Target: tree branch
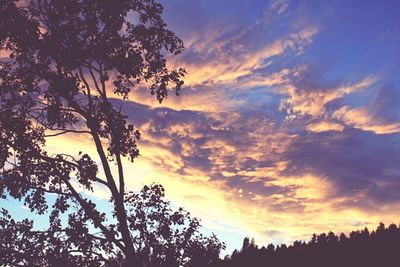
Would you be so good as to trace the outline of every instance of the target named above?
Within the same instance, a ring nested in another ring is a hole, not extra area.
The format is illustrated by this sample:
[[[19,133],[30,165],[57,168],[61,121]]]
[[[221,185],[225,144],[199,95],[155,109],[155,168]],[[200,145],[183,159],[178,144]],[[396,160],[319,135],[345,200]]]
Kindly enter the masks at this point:
[[[87,89],[87,93],[89,105],[89,111],[92,111],[93,109],[93,104],[89,85],[84,76],[82,69],[82,67],[79,67],[79,74],[82,81],[83,82]]]
[[[94,73],[93,72],[92,66],[89,63],[88,69],[93,81],[94,81],[95,87],[100,95],[102,96],[102,92],[99,87],[97,80]],[[104,96],[103,97],[104,99]]]
[[[101,179],[97,177],[95,177],[94,180],[95,181],[100,183],[106,186],[110,189],[108,182]]]
[[[69,130],[64,130],[60,132],[53,134],[45,134],[44,137],[54,137],[65,134],[70,133],[81,133],[90,134],[90,132],[88,131],[73,130],[67,129]],[[53,130],[62,130],[60,129],[50,129]]]
[[[118,166],[119,182],[119,191],[120,195],[124,196],[124,188],[125,186],[124,181],[124,177],[123,168],[120,155],[118,152],[115,156],[116,156],[117,166]]]
[[[105,83],[105,79],[103,71],[103,67],[102,66],[98,61],[100,71],[99,69],[99,71],[101,84],[104,97],[107,98],[107,95]]]
[[[72,195],[78,202],[85,211],[86,215],[94,222],[95,227],[96,227],[102,230],[103,234],[107,237],[111,239],[111,241],[115,243],[122,251],[127,251],[124,249],[126,249],[115,237],[104,225],[92,216],[91,217],[92,211],[92,209],[88,204],[80,195],[75,189],[69,181],[69,177],[65,177],[62,173],[59,173],[57,167],[53,161],[53,167],[59,174],[61,178],[71,192]]]
[[[83,133],[88,134],[92,133],[90,131],[80,130],[71,129],[59,128],[55,128],[48,125],[37,117],[31,114],[32,113],[27,113],[28,116],[38,123],[47,130],[54,131],[61,131],[61,133],[51,134],[43,136],[45,137],[49,137],[56,136],[67,133]]]
[[[77,103],[74,100],[70,95],[66,94],[63,95],[65,99],[69,102],[69,105],[80,113],[86,120],[87,125],[91,132],[96,148],[97,152],[100,157],[105,175],[107,180],[108,186],[114,199],[114,206],[117,218],[123,241],[125,245],[125,249],[124,251],[127,256],[131,257],[135,251],[132,238],[130,232],[127,221],[127,216],[125,208],[124,203],[123,195],[120,195],[117,188],[101,141],[100,137],[98,133],[97,125],[95,119],[91,115],[93,110],[92,101],[89,88],[88,87],[89,108],[89,112],[87,112]],[[82,68],[79,66],[79,72],[83,82],[88,86],[86,81],[83,76]]]

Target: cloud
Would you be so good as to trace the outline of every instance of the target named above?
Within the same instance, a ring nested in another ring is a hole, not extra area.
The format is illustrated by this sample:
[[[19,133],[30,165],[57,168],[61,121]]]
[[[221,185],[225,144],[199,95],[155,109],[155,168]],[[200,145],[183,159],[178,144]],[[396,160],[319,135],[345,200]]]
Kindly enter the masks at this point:
[[[400,162],[399,148],[394,145],[398,139],[394,136],[389,137],[352,129],[348,129],[340,133],[336,132],[327,132],[323,134],[314,133],[296,140],[285,154],[286,160],[291,163],[285,171],[286,176],[300,175],[305,170],[325,177],[334,184],[332,192],[335,198],[348,198],[350,202],[346,206],[347,208],[352,207],[371,208],[370,204],[375,208],[379,209],[374,203],[386,203],[399,201],[397,195],[388,192],[385,196],[380,194],[381,188],[378,184],[383,181],[389,181],[393,186],[393,180],[396,175],[393,169],[398,170],[397,164]],[[391,172],[386,171],[388,168],[393,170]]]
[[[151,109],[150,123],[146,123],[145,142],[157,143],[154,152],[143,147],[143,155],[141,159],[149,162],[167,188],[173,187],[172,199],[180,203],[185,203],[188,209],[193,210],[211,225],[217,221],[227,226],[227,229],[242,229],[263,240],[272,238],[264,233],[268,229],[285,232],[284,239],[289,240],[300,237],[306,237],[314,231],[330,229],[345,231],[352,229],[360,220],[373,227],[381,220],[391,220],[394,215],[390,213],[383,216],[382,207],[395,205],[400,200],[394,192],[399,185],[395,178],[400,172],[398,165],[400,161],[399,151],[393,144],[398,141],[394,137],[390,139],[360,131],[340,127],[331,121],[321,122],[321,131],[315,130],[307,135],[295,134],[297,126],[284,120],[278,121],[257,110],[249,113],[207,113],[188,111],[178,111],[167,109]],[[155,159],[157,154],[172,158],[163,162]],[[174,164],[167,163],[176,161],[181,162],[178,169]],[[349,216],[359,218],[357,222],[348,220]],[[174,153],[156,152],[165,149]],[[381,194],[390,188],[391,194]],[[203,188],[195,193],[193,187]],[[328,132],[327,128],[339,129]]]
[[[344,126],[341,124],[334,122],[326,120],[321,120],[323,121],[313,122],[306,125],[306,129],[313,132],[317,132],[336,131],[341,132],[344,130]]]
[[[344,106],[339,109],[333,113],[334,117],[355,128],[360,129],[366,131],[371,131],[377,134],[385,134],[400,133],[400,123],[387,123],[377,118],[365,107],[353,108],[353,109],[347,106]]]
[[[185,78],[185,84],[179,98],[172,96],[163,102],[163,106],[177,110],[185,110],[219,112],[225,112],[248,104],[247,99],[232,96],[237,93],[243,93],[255,87],[272,87],[286,83],[291,69],[280,66],[275,66],[275,62],[290,55],[295,56],[300,55],[313,41],[319,30],[315,25],[309,24],[287,28],[283,31],[279,31],[271,27],[285,12],[289,7],[289,1],[274,1],[261,8],[265,11],[253,21],[246,23],[236,23],[229,21],[210,20],[205,24],[198,25],[197,29],[185,35],[183,39],[186,46],[185,52],[178,57],[168,58],[168,63],[170,68],[184,67],[188,73]],[[148,92],[139,88],[129,96],[132,101],[155,107],[160,107],[156,100],[148,96]],[[205,16],[202,12],[199,16]]]
[[[287,0],[274,0],[276,1],[271,1],[270,9],[277,12],[278,14],[279,15],[286,11],[289,5],[289,1]]]
[[[268,59],[282,54],[286,51],[290,50],[296,53],[302,52],[306,46],[310,44],[314,35],[318,32],[317,27],[309,26],[297,32],[291,33],[285,36],[276,38],[259,47],[251,47],[251,45],[245,43],[245,38],[249,33],[240,33],[240,37],[221,34],[210,34],[215,37],[205,41],[202,36],[195,36],[193,41],[189,42],[188,53],[179,61],[174,63],[174,65],[182,65],[187,69],[188,73],[186,80],[187,86],[192,87],[208,85],[225,85],[240,82],[239,77],[249,76],[258,70],[268,66]],[[270,81],[265,83],[270,85]]]
[[[4,60],[8,60],[10,56],[11,52],[9,50],[3,49],[5,48],[0,47],[0,59],[4,61]]]
[[[376,134],[392,134],[400,132],[400,109],[398,105],[400,98],[400,92],[396,87],[387,85],[380,88],[374,97],[371,105],[358,107],[353,108],[347,105],[341,107],[333,113],[333,117],[344,122],[346,124],[352,127],[366,131],[370,131]]]
[[[280,110],[286,112],[288,120],[298,118],[303,121],[306,116],[305,127],[308,131],[315,132],[337,131],[342,132],[346,126],[366,131],[370,131],[376,134],[388,134],[399,133],[400,129],[400,109],[397,104],[400,99],[400,94],[398,89],[392,86],[383,86],[376,94],[371,105],[352,107],[351,101],[346,104],[346,97],[351,96],[370,88],[377,83],[378,79],[376,76],[370,75],[356,82],[344,84],[340,83],[332,87],[324,87],[315,82],[308,66],[303,64],[286,73],[286,80],[278,87],[277,92],[286,95],[280,102]]]
[[[185,84],[180,97],[171,96],[163,102],[162,106],[177,110],[185,110],[219,112],[225,112],[241,106],[246,106],[249,102],[245,99],[241,99],[231,96],[236,93],[245,91],[255,87],[265,87],[269,88],[287,83],[292,70],[287,68],[283,68],[277,71],[269,70],[269,66],[273,63],[273,57],[280,56],[287,52],[301,53],[312,41],[313,36],[319,31],[316,27],[309,26],[298,32],[288,34],[283,37],[278,37],[274,40],[269,40],[262,46],[253,48],[248,44],[244,43],[239,45],[235,42],[243,42],[243,40],[237,40],[233,41],[236,36],[225,36],[218,31],[223,37],[217,35],[209,40],[203,40],[203,35],[199,35],[193,45],[188,47],[186,53],[179,59],[170,59],[171,68],[178,67],[184,67],[189,72],[185,78]],[[155,107],[160,107],[159,103],[153,98],[149,96],[148,91],[142,88],[138,88],[129,95],[132,101]],[[246,39],[245,36],[240,38]]]
[[[321,88],[308,88],[310,87],[302,88],[296,85],[296,84],[304,81],[301,73],[303,70],[293,72],[293,77],[295,78],[295,82],[284,87],[282,87],[281,92],[289,96],[281,101],[281,109],[286,111],[289,116],[293,116],[302,115],[300,116],[308,115],[314,117],[322,117],[326,115],[326,107],[329,103],[342,98],[347,95],[367,89],[370,86],[378,79],[372,76],[368,76],[357,82],[349,84],[340,85],[329,89]],[[302,68],[306,68],[303,64]],[[300,76],[300,79],[296,79]]]

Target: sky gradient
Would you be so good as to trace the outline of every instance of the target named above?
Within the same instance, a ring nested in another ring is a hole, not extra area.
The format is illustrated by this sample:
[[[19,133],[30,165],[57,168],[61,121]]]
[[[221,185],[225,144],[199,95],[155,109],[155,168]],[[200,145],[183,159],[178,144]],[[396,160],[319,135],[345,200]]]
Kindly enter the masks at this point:
[[[131,190],[152,182],[164,184],[168,198],[177,206],[183,206],[196,216],[200,217],[207,231],[214,232],[228,244],[228,250],[239,247],[244,236],[255,237],[257,244],[288,242],[298,239],[308,239],[313,232],[344,232],[365,227],[374,228],[380,221],[399,223],[400,193],[400,19],[400,5],[398,1],[301,1],[279,0],[275,1],[235,0],[224,1],[206,0],[172,0],[160,2],[165,6],[164,18],[171,29],[184,41],[186,49],[182,55],[170,59],[170,67],[185,67],[188,73],[180,97],[171,94],[161,105],[147,91],[138,87],[130,96],[129,103],[116,99],[114,103],[122,108],[143,135],[138,144],[142,155],[132,164],[126,162],[127,174],[131,177],[127,183]],[[69,152],[76,155],[76,149],[94,152],[94,146],[85,136],[66,136],[49,140],[47,146],[49,150]],[[107,193],[99,188],[94,193],[97,199],[107,199]]]

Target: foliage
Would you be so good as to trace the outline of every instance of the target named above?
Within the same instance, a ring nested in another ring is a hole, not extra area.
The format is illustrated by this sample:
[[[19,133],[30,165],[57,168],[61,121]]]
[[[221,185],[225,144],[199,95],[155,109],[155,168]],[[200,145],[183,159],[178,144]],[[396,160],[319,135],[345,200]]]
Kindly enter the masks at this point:
[[[162,6],[153,0],[15,0],[3,0],[0,5],[0,51],[10,57],[0,59],[0,196],[5,199],[10,197],[23,201],[33,212],[50,214],[50,228],[44,232],[34,232],[30,221],[14,222],[4,210],[2,220],[2,235],[12,243],[3,243],[1,254],[15,255],[16,264],[32,260],[31,265],[43,265],[44,260],[48,265],[59,266],[63,262],[69,266],[78,265],[96,266],[105,262],[109,265],[144,266],[174,262],[178,264],[188,263],[199,254],[214,256],[222,248],[216,237],[206,238],[197,234],[198,222],[182,210],[172,214],[163,198],[165,194],[160,186],[146,187],[141,194],[126,193],[126,177],[122,162],[124,157],[132,161],[140,154],[136,143],[140,136],[139,131],[130,123],[121,108],[113,105],[112,98],[117,97],[127,100],[134,88],[146,88],[161,102],[166,98],[170,89],[178,93],[182,85],[183,69],[169,70],[166,66],[166,55],[175,56],[183,51],[183,43],[167,26],[162,19]],[[89,153],[77,152],[71,156],[62,151],[52,154],[45,149],[46,141],[65,135],[86,136],[91,139],[99,160],[93,159]],[[109,192],[114,211],[110,219],[86,196],[92,191],[102,186]],[[22,251],[32,254],[32,259],[19,259]],[[50,206],[47,195],[56,195],[56,202]],[[44,255],[55,258],[56,263],[49,259],[43,259]],[[116,164],[117,172],[112,172],[112,164]],[[151,209],[147,216],[142,209]],[[62,222],[66,216],[67,226]],[[7,263],[12,258],[3,258]],[[184,228],[175,229],[176,225]]]
[[[165,198],[164,189],[161,185],[151,185],[150,187],[146,186],[138,193],[130,192],[125,195],[129,223],[136,253],[137,261],[143,266],[161,267],[172,266],[205,266],[218,260],[220,251],[225,246],[215,236],[205,237],[199,232],[200,226],[198,219],[192,218],[188,212],[181,208],[175,211],[171,209],[170,204]],[[73,214],[69,216],[67,227],[61,228],[61,221],[53,223],[51,227],[45,231],[33,230],[33,222],[26,219],[18,222],[12,219],[8,212],[3,209],[0,218],[0,261],[11,265],[38,266],[120,266],[124,261],[124,255],[108,240],[92,234],[85,223],[84,213]]]

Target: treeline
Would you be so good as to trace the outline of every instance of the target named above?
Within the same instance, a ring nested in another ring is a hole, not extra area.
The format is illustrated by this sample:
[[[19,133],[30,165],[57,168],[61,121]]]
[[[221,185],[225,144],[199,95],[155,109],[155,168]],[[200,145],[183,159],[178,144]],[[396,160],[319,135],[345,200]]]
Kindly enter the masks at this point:
[[[288,246],[284,244],[276,246],[271,244],[266,247],[258,247],[250,238],[244,238],[242,250],[237,250],[214,266],[223,267],[266,267],[270,266],[279,267],[293,266],[322,267],[364,266],[383,267],[400,266],[400,229],[397,225],[392,224],[387,227],[382,222],[375,231],[370,232],[366,227],[365,229],[351,232],[348,237],[344,234],[336,235],[332,232],[313,235],[310,241],[306,242],[296,241],[291,245]]]

